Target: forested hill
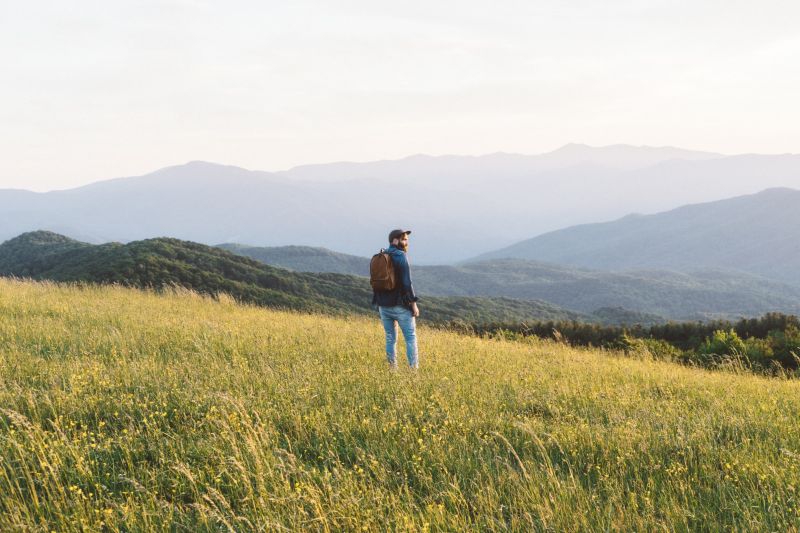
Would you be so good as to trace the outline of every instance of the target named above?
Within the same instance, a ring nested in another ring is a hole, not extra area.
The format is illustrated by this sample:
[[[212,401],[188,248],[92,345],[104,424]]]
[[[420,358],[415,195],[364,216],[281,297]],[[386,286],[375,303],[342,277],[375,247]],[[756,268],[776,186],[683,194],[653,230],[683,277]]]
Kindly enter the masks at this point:
[[[298,246],[259,247],[235,243],[226,243],[216,246],[228,251],[255,259],[265,264],[302,272],[327,272],[365,276],[369,276],[369,258],[336,252],[328,249],[319,247]]]
[[[707,203],[688,205],[670,211],[649,215],[631,215],[611,222],[574,226],[541,235],[505,248],[479,256],[477,260],[501,258],[519,258],[612,271],[638,269],[668,269],[686,272],[701,269],[732,269],[789,283],[800,285],[800,189],[774,188],[755,194]]]
[[[686,273],[657,269],[621,272],[606,272],[520,259],[497,259],[452,266],[413,265],[414,286],[423,293],[438,296],[505,297],[546,301],[560,307],[590,314],[601,323],[650,324],[668,320],[686,320],[751,317],[774,311],[792,314],[800,314],[800,288],[795,286],[749,274],[727,270],[705,269]],[[369,258],[338,253],[323,248],[301,247],[258,247],[228,244],[224,248],[271,265],[307,272],[336,272],[367,276]]]
[[[95,245],[79,242],[51,232],[39,231],[23,234],[0,245],[0,275],[60,281],[83,281],[101,283],[116,283],[128,286],[158,288],[174,285],[209,294],[226,293],[241,301],[266,306],[315,312],[345,314],[373,312],[370,305],[372,293],[368,281],[362,277],[330,273],[314,274],[294,272],[272,266],[210,246],[168,238],[147,239],[126,244],[114,243]],[[543,320],[556,319],[568,320],[589,318],[543,302],[514,300],[506,298],[442,298],[424,297],[423,319],[433,322],[463,321],[470,322]]]

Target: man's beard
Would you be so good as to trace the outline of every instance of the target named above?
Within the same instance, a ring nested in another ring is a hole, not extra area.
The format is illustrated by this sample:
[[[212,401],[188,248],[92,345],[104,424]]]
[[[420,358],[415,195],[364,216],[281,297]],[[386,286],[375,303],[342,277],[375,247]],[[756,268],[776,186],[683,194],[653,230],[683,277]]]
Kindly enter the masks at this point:
[[[407,252],[408,250],[408,244],[403,244],[402,242],[398,242],[398,243],[396,246],[396,248],[400,249],[402,251]]]

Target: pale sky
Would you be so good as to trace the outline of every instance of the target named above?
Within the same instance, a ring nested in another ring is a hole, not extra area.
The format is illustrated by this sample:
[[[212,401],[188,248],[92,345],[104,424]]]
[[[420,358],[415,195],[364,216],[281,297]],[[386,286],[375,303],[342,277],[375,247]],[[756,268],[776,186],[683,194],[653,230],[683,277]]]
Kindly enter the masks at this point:
[[[199,159],[263,170],[282,170],[299,164],[400,158],[414,153],[475,155],[501,151],[532,154],[552,150],[566,143],[664,145],[726,153],[800,153],[800,3],[793,1],[545,0],[503,1],[448,0],[253,1],[164,0],[42,1],[0,0],[0,188],[61,189],[112,177],[143,174],[162,167]]]

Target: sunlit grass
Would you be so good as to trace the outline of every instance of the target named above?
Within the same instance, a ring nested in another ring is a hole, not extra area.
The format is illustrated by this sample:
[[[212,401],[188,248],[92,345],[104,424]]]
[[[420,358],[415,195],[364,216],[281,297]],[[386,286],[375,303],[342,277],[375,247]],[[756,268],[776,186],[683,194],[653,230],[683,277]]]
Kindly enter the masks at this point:
[[[378,319],[345,319],[271,311],[185,293],[161,295],[119,288],[78,287],[0,280],[0,530],[84,531],[117,530],[476,530],[666,530],[725,529],[782,531],[800,528],[796,491],[800,485],[800,382],[697,370],[660,362],[633,360],[546,342],[523,343],[481,339],[420,327],[421,370],[390,372],[384,367],[382,329]]]

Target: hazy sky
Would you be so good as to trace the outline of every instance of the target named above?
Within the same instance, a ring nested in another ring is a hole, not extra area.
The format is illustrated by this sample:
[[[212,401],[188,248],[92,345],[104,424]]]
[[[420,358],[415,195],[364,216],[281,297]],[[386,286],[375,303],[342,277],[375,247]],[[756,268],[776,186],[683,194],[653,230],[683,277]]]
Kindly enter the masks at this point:
[[[278,170],[304,163],[395,158],[415,153],[481,154],[498,151],[541,153],[567,143],[671,145],[727,153],[754,152],[800,152],[800,3],[795,1],[615,0],[433,1],[208,1],[200,0],[72,1],[0,0],[0,186],[46,191],[118,176],[142,174],[164,166],[200,159],[264,170]]]

